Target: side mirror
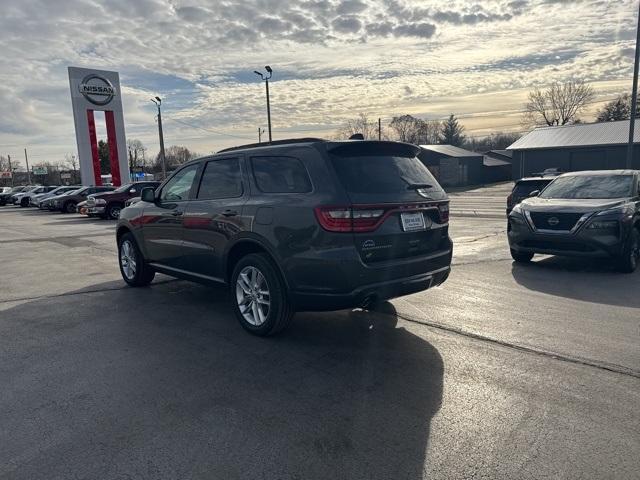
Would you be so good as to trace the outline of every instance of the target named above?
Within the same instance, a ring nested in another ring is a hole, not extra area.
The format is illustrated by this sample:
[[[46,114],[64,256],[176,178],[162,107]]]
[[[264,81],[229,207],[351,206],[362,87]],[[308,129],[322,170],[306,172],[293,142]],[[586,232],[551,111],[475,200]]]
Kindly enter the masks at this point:
[[[145,202],[154,203],[155,203],[155,189],[151,188],[152,187],[148,187],[141,190],[141,200]]]
[[[537,197],[540,193],[540,190],[535,190],[531,192],[528,196],[529,198],[533,197]]]

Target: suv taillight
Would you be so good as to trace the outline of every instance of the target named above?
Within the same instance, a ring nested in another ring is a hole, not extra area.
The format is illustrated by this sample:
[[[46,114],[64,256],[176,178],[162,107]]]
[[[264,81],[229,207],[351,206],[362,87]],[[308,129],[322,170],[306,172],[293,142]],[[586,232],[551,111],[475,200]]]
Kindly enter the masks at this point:
[[[440,219],[442,223],[448,223],[449,221],[449,203],[441,203],[443,204],[438,204],[438,208]]]
[[[376,230],[384,219],[386,213],[384,208],[360,208],[352,206],[346,207],[319,207],[315,208],[315,214],[320,224],[325,230],[333,232],[368,232]]]

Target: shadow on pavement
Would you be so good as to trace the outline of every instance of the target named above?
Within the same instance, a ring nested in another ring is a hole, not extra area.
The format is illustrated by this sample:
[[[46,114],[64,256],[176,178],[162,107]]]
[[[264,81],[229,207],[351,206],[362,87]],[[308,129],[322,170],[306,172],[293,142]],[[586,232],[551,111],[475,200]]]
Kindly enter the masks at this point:
[[[443,384],[443,361],[436,348],[397,325],[394,307],[387,302],[379,312],[348,311],[326,314],[298,314],[289,331],[270,339],[257,338],[245,333],[232,316],[225,289],[203,287],[186,282],[172,280],[141,289],[117,288],[121,281],[91,286],[95,293],[74,294],[34,301],[4,311],[0,329],[0,382],[4,388],[0,400],[0,475],[15,478],[220,478],[329,479],[422,479],[431,420],[440,407]]]
[[[616,271],[611,260],[603,259],[583,259],[564,257],[547,257],[527,264],[512,263],[512,274],[517,283],[529,289],[556,296],[596,303],[636,308],[640,307],[640,297],[637,293],[640,289],[640,272],[625,274]]]
[[[109,226],[115,226],[115,222],[111,221],[104,220],[100,218],[94,218],[83,216],[76,216],[75,214],[72,216],[68,216],[55,218],[53,221],[45,223],[44,225],[68,225],[91,224]]]

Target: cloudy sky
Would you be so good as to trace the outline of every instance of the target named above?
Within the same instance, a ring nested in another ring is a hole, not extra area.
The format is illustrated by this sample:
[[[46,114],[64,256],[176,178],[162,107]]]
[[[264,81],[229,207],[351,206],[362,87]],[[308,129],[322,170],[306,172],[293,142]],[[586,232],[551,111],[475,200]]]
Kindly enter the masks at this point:
[[[496,130],[520,130],[520,111],[529,89],[572,78],[583,78],[594,85],[600,102],[630,89],[638,0],[245,0],[3,0],[0,21],[0,154],[20,159],[26,146],[33,162],[62,160],[65,153],[76,154],[67,70],[69,65],[120,71],[127,136],[140,139],[154,156],[158,149],[155,108],[148,98],[162,96],[166,145],[180,144],[204,154],[231,145],[257,140],[257,128],[266,124],[264,89],[252,71],[271,64],[275,72],[271,86],[274,138],[332,134],[343,121],[361,112],[384,120],[398,114],[409,113],[426,118],[441,118],[452,112],[461,117],[469,135],[480,136]]]

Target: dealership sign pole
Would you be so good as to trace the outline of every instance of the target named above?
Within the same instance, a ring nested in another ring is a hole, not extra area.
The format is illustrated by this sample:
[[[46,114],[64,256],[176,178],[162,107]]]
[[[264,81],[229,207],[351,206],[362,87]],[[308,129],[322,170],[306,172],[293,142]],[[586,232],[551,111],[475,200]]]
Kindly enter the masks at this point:
[[[112,180],[113,185],[119,186],[124,182],[128,182],[130,177],[126,151],[126,143],[119,77],[117,72],[70,67],[68,69],[79,161],[82,185],[102,185],[101,170],[96,133],[94,111],[105,111],[105,116]]]

